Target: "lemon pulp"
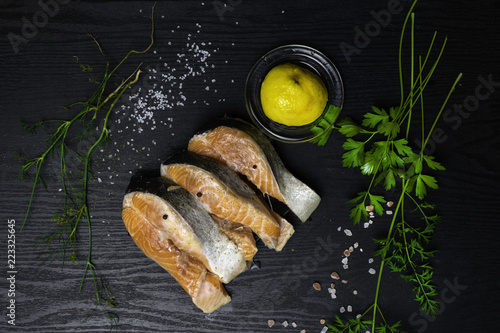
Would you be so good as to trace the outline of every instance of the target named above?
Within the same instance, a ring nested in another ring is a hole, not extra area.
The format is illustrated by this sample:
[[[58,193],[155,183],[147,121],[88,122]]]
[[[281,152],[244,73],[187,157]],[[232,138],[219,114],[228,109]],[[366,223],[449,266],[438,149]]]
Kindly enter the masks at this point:
[[[328,92],[323,82],[319,76],[308,70],[295,64],[285,63],[272,68],[265,77],[261,86],[261,102],[264,113],[267,117],[275,122],[288,126],[301,126],[311,123],[321,116],[326,106],[328,98]]]

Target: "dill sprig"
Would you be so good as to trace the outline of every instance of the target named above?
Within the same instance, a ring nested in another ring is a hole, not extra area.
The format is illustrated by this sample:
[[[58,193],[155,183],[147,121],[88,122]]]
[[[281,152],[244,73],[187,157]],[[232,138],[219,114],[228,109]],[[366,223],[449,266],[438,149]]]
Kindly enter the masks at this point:
[[[154,30],[154,5],[150,16],[152,26],[149,45],[143,50],[131,50],[114,66],[107,60],[102,70],[89,80],[98,86],[88,100],[76,102],[64,108],[75,114],[70,120],[58,119],[45,120],[32,123],[21,122],[22,129],[34,134],[39,128],[44,130],[48,147],[38,157],[28,158],[20,156],[24,163],[19,174],[19,180],[23,180],[28,173],[34,172],[34,178],[26,213],[21,227],[22,231],[34,202],[34,195],[38,184],[46,186],[41,174],[48,162],[56,158],[58,165],[58,176],[62,184],[63,202],[60,212],[56,213],[52,221],[56,223],[56,230],[36,243],[41,252],[38,257],[43,259],[42,264],[52,262],[58,258],[62,259],[62,269],[67,261],[78,262],[77,253],[79,243],[78,232],[80,224],[86,222],[88,238],[84,268],[78,291],[81,293],[88,274],[92,279],[97,305],[115,325],[118,321],[117,315],[105,309],[105,305],[114,308],[117,304],[113,292],[92,261],[92,222],[88,199],[88,186],[92,175],[91,168],[92,157],[97,150],[111,140],[108,125],[111,115],[116,104],[127,89],[139,80],[141,64],[127,77],[117,84],[115,89],[110,92],[109,86],[122,64],[133,54],[145,53],[152,47]],[[93,66],[80,64],[82,72],[90,72],[94,70]],[[86,143],[86,148],[80,149],[73,147],[75,141]],[[96,44],[101,54],[106,56],[95,37],[89,35]],[[76,156],[76,164],[70,164],[70,156]]]
[[[343,145],[344,153],[342,157],[343,167],[358,167],[362,174],[370,177],[370,182],[367,189],[348,202],[355,205],[350,212],[350,217],[355,225],[363,219],[368,220],[371,214],[383,215],[387,201],[384,196],[376,193],[376,186],[381,186],[387,191],[399,188],[399,194],[386,238],[374,240],[379,246],[375,254],[381,258],[373,304],[361,316],[344,320],[337,316],[333,325],[329,325],[331,332],[359,332],[363,329],[373,332],[400,332],[400,322],[390,325],[385,319],[379,304],[380,289],[384,268],[397,273],[406,281],[412,284],[415,297],[422,311],[433,317],[439,310],[439,302],[433,298],[439,293],[432,281],[434,271],[429,259],[436,253],[428,248],[436,226],[441,218],[432,212],[434,206],[423,201],[427,194],[428,189],[438,189],[437,180],[432,174],[446,169],[432,156],[424,153],[425,147],[451,95],[462,76],[460,73],[448,93],[430,128],[426,129],[424,123],[424,102],[423,93],[433,74],[442,56],[446,43],[446,37],[432,62],[437,33],[435,32],[425,56],[415,57],[414,42],[414,16],[413,9],[418,1],[414,1],[404,21],[399,44],[399,70],[401,97],[399,105],[388,109],[373,107],[371,111],[365,114],[360,126],[350,118],[345,118],[337,122],[334,128],[347,137]],[[411,50],[410,54],[409,91],[405,93],[405,88],[402,53],[405,31],[411,17],[410,40]],[[423,143],[419,150],[412,149],[409,142],[414,114],[420,115],[421,127],[419,131]]]

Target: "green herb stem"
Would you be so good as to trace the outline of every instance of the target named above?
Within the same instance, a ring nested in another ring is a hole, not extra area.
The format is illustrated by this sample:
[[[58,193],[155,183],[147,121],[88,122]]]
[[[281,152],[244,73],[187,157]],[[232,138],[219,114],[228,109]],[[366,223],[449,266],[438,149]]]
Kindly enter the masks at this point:
[[[401,99],[398,107],[391,107],[388,111],[372,106],[372,111],[365,114],[361,126],[356,124],[349,118],[338,121],[338,131],[348,137],[343,145],[344,153],[342,157],[344,167],[359,167],[362,174],[371,176],[367,189],[348,202],[356,205],[349,212],[354,224],[360,223],[361,216],[368,218],[366,202],[369,197],[376,214],[383,215],[383,209],[380,203],[385,200],[383,196],[374,194],[376,185],[383,181],[386,192],[396,187],[396,175],[401,181],[400,194],[385,239],[375,240],[380,246],[375,253],[381,260],[377,279],[374,302],[362,315],[345,322],[336,316],[335,326],[329,325],[333,332],[359,332],[370,327],[372,332],[398,332],[399,322],[391,326],[387,322],[379,304],[383,272],[387,267],[392,272],[397,272],[406,281],[415,284],[413,289],[421,310],[434,316],[439,308],[439,302],[433,299],[438,293],[432,282],[433,270],[428,261],[435,251],[426,250],[425,246],[434,234],[435,226],[441,219],[438,215],[430,216],[424,211],[435,207],[425,203],[419,203],[412,193],[421,201],[426,196],[428,188],[438,189],[437,180],[432,176],[425,174],[425,169],[446,170],[442,165],[434,160],[434,156],[425,155],[423,152],[450,97],[463,74],[458,75],[434,119],[429,131],[425,132],[424,92],[442,57],[447,42],[445,38],[433,62],[430,61],[435,45],[437,32],[435,32],[424,57],[415,55],[415,16],[412,11],[417,1],[415,0],[405,19],[400,38],[398,59]],[[423,144],[419,153],[414,152],[409,143],[411,134],[412,118],[417,103],[420,103],[421,126],[420,130]],[[402,53],[406,27],[411,17],[409,91],[405,94],[405,90]],[[413,214],[407,214],[407,201],[414,204],[425,222],[424,226],[413,226],[407,221]],[[370,133],[368,139],[355,139],[356,135]],[[400,130],[406,120],[406,133],[400,135]],[[371,313],[371,320],[361,319]],[[407,195],[411,200],[404,200]]]
[[[414,84],[414,18],[415,16],[413,12],[411,15],[411,59],[410,80],[412,87]],[[411,100],[413,99],[413,95],[411,92],[410,97],[410,106],[408,119],[407,123],[406,140],[408,140],[408,138],[410,130],[411,121],[412,105]]]
[[[402,106],[403,105],[404,95],[404,81],[403,77],[402,60],[402,54],[403,44],[404,34],[409,17],[409,15],[407,15],[403,24],[402,31],[400,37],[399,45],[398,62],[400,81],[400,89],[401,101],[400,105]],[[417,3],[417,0],[415,0],[410,8],[408,12],[409,14],[412,13],[414,8]]]
[[[432,125],[422,146],[421,150],[421,154],[423,154],[423,152],[427,143],[430,138],[439,119],[452,93],[455,89],[456,86],[460,80],[462,76],[461,72],[457,77],[443,103]]]
[[[375,332],[376,316],[376,308],[378,308],[378,301],[380,289],[383,270],[385,265],[386,251],[381,253],[381,261],[377,280],[376,291],[374,300],[374,304],[375,308],[373,309],[372,322],[372,332]],[[386,240],[392,239],[392,233],[396,220],[398,213],[401,208],[404,201],[403,199],[407,189],[408,185],[408,181],[403,181],[402,186],[402,193],[399,198],[389,229]]]
[[[98,86],[86,101],[75,102],[64,108],[68,109],[79,108],[75,115],[69,120],[46,120],[37,122],[33,124],[21,124],[26,130],[33,133],[39,126],[47,132],[48,138],[48,148],[36,158],[26,159],[21,157],[26,162],[21,168],[20,181],[31,168],[35,168],[36,172],[26,212],[21,229],[23,228],[31,210],[37,185],[43,182],[41,178],[41,171],[48,157],[54,153],[59,154],[59,163],[60,175],[64,196],[64,205],[61,213],[55,215],[54,219],[57,223],[57,230],[48,236],[37,242],[36,246],[42,246],[42,252],[46,257],[43,263],[54,260],[61,255],[63,268],[67,259],[76,260],[77,239],[77,232],[80,222],[85,219],[87,223],[88,240],[85,264],[78,291],[82,291],[89,270],[93,281],[97,304],[102,309],[102,301],[113,307],[116,305],[113,294],[95,266],[92,262],[92,246],[93,242],[92,223],[88,199],[89,184],[91,176],[91,161],[96,149],[104,144],[109,138],[108,122],[116,104],[128,88],[137,82],[141,72],[140,67],[142,63],[112,91],[108,94],[109,82],[115,75],[119,67],[134,53],[145,53],[152,47],[154,31],[154,4],[151,15],[151,29],[150,42],[144,50],[131,50],[113,68],[107,60],[105,68],[90,80]],[[98,138],[92,141],[90,147],[84,152],[76,151],[78,158],[82,160],[78,167],[82,168],[78,186],[74,185],[69,177],[67,169],[67,152],[70,148],[69,143],[72,139],[89,140],[88,134],[95,126],[95,121],[102,112],[103,122]],[[81,128],[77,137],[73,137],[69,130],[78,124]],[[54,122],[60,123],[56,130],[50,132],[45,126]],[[95,42],[101,54],[105,56],[101,47],[95,37],[89,35]],[[50,248],[56,240],[60,243],[58,249],[54,250]],[[115,321],[116,315],[106,311],[107,317]],[[79,65],[85,71],[93,69],[89,66]],[[70,249],[72,254],[67,256]]]

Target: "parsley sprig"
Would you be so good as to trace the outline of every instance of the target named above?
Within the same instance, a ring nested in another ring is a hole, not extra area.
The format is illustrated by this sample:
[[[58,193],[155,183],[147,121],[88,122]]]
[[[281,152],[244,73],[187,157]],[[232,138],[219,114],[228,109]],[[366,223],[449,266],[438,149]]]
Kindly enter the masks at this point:
[[[24,163],[19,174],[19,180],[23,180],[29,174],[34,173],[29,201],[21,229],[22,230],[29,216],[34,200],[35,192],[39,184],[47,187],[42,178],[42,172],[52,160],[56,160],[63,198],[61,210],[55,214],[52,220],[56,225],[56,230],[35,244],[42,250],[38,257],[43,259],[42,263],[49,263],[61,258],[63,269],[66,262],[79,262],[77,255],[79,244],[78,232],[80,224],[86,222],[87,235],[86,256],[78,291],[82,291],[87,275],[91,276],[97,305],[115,325],[118,321],[117,315],[105,309],[105,305],[114,308],[117,304],[113,291],[102,276],[92,260],[92,221],[88,197],[89,184],[92,174],[91,169],[92,157],[97,150],[111,140],[108,125],[115,106],[125,91],[137,81],[141,72],[140,65],[126,78],[117,83],[113,83],[119,68],[132,54],[145,53],[150,49],[153,43],[154,24],[153,19],[154,5],[151,16],[152,27],[150,44],[143,50],[131,50],[114,67],[107,61],[103,69],[88,81],[98,86],[88,100],[73,103],[65,108],[70,112],[74,112],[72,118],[44,120],[33,123],[22,122],[22,126],[27,132],[34,133],[39,129],[45,131],[47,147],[44,152],[35,157],[28,158],[20,155]],[[80,64],[83,72],[94,72],[93,66]],[[101,53],[105,55],[99,43],[94,37],[89,35],[93,39]],[[111,92],[109,88],[110,84],[117,86]]]
[[[461,78],[462,74],[458,75],[434,119],[430,128],[425,128],[425,118],[423,93],[433,74],[442,56],[446,43],[446,37],[432,62],[431,59],[436,52],[434,46],[437,35],[436,31],[425,55],[415,58],[414,41],[414,16],[413,9],[418,1],[414,1],[404,21],[399,44],[399,70],[401,97],[399,105],[385,109],[373,106],[371,111],[365,114],[360,125],[350,118],[343,118],[332,127],[347,137],[342,147],[344,151],[342,162],[344,167],[359,168],[362,174],[370,177],[368,188],[348,202],[354,205],[350,212],[350,217],[354,224],[359,224],[362,219],[368,220],[371,214],[383,215],[387,201],[385,196],[377,193],[377,187],[383,187],[385,191],[397,191],[399,194],[386,237],[374,240],[378,245],[378,249],[374,254],[380,257],[380,265],[373,304],[360,316],[344,320],[337,316],[333,325],[329,325],[331,332],[360,332],[365,329],[374,332],[399,332],[400,322],[390,325],[385,319],[379,304],[380,289],[384,268],[397,273],[406,281],[412,284],[416,300],[423,311],[432,316],[439,311],[439,302],[433,298],[439,293],[432,281],[434,271],[429,259],[436,253],[428,247],[433,236],[436,226],[440,221],[440,216],[432,212],[435,207],[424,201],[429,189],[438,189],[438,184],[434,174],[445,169],[432,155],[425,154],[424,150],[451,94]],[[407,25],[411,17],[410,40],[410,59],[409,83],[405,85],[402,54],[403,44]],[[421,124],[419,132],[423,146],[415,150],[409,143],[409,139],[414,133],[412,123],[418,116]]]

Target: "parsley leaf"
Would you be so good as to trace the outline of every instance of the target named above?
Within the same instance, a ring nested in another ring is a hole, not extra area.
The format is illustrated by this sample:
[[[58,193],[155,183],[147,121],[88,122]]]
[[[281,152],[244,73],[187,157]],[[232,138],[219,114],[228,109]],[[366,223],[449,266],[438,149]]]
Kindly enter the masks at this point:
[[[343,167],[356,167],[362,165],[364,162],[364,147],[365,143],[364,142],[353,140],[355,139],[348,138],[346,142],[342,146],[346,152],[342,155],[343,161]]]
[[[393,121],[387,121],[383,123],[377,128],[380,133],[390,138],[394,138],[399,132],[400,130],[400,126],[397,122]]]
[[[337,122],[337,124],[339,127],[339,132],[347,137],[352,137],[358,134],[362,129],[361,127],[354,122],[351,118],[347,117]]]
[[[405,139],[401,139],[393,141],[394,146],[396,149],[398,154],[402,156],[409,156],[413,154],[411,147],[408,146],[408,141]]]
[[[442,166],[439,162],[434,161],[434,156],[431,156],[423,155],[423,157],[425,161],[430,168],[434,170],[445,170],[446,168]]]
[[[314,135],[319,135],[309,142],[319,145],[317,146],[324,146],[327,142],[332,133],[335,121],[338,117],[340,113],[341,109],[340,107],[334,105],[330,105],[327,110],[324,116],[317,125],[310,129]],[[319,134],[324,133],[321,135]]]
[[[416,185],[415,190],[416,194],[419,199],[423,199],[426,196],[427,192],[426,185],[431,188],[433,189],[437,189],[438,187],[437,183],[434,177],[427,175],[422,174],[418,174],[412,178],[416,178]]]
[[[362,122],[362,126],[367,126],[373,128],[377,127],[380,124],[378,123],[383,124],[388,121],[389,121],[389,116],[385,110],[372,106],[373,113],[367,113],[364,115],[364,119]]]
[[[382,215],[384,211],[384,209],[381,204],[386,202],[383,196],[378,195],[374,195],[369,193],[370,205],[373,205],[375,210],[377,214]]]

